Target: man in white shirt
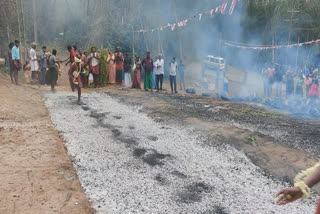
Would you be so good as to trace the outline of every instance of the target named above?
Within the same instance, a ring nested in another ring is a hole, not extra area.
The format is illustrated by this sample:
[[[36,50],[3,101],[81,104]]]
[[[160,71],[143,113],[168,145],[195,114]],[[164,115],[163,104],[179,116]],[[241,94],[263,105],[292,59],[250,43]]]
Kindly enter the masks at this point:
[[[163,84],[164,68],[164,59],[163,61],[162,56],[163,55],[159,54],[158,58],[155,64],[156,64],[157,69],[156,70],[156,84],[157,92],[159,92],[159,90],[163,90],[162,86]],[[159,84],[160,82],[160,86],[159,88]]]
[[[169,69],[170,81],[171,93],[175,92],[176,93],[177,93],[176,84],[176,78],[178,65],[174,56],[172,60],[169,64]]]
[[[31,61],[30,61],[32,76],[32,80],[34,81],[38,81],[38,72],[39,68],[37,56],[36,51],[36,43],[32,43],[32,48],[30,50],[30,57]]]

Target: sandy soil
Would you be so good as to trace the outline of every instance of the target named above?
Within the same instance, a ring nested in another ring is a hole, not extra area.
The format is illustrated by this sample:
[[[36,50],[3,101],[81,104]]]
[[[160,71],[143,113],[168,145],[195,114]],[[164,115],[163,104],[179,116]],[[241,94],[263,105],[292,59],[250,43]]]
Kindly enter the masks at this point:
[[[110,87],[104,88],[83,90],[86,104],[94,110],[93,115],[85,115],[82,119],[90,121],[102,108],[109,107],[110,102],[119,106],[121,112],[115,112],[109,123],[117,123],[122,121],[122,107],[130,112],[126,107],[141,106],[138,113],[145,114],[155,122],[155,127],[158,123],[172,127],[180,127],[193,130],[196,135],[201,135],[201,142],[209,151],[214,150],[222,145],[230,145],[248,157],[251,162],[259,168],[259,178],[277,180],[270,194],[282,185],[278,186],[279,181],[291,182],[296,173],[314,164],[320,155],[318,143],[320,123],[316,120],[306,120],[294,118],[282,112],[278,112],[251,104],[226,102],[218,99],[187,95],[181,92],[177,95],[171,95],[166,92],[158,93],[148,93],[141,90],[121,90],[117,87]],[[55,116],[62,116],[56,111],[61,101],[65,99],[67,105],[62,108],[68,110],[75,108],[82,112],[86,112],[86,107],[80,107],[75,104],[76,94],[60,94],[61,91],[70,91],[65,71],[58,81],[57,96],[51,96],[47,86],[43,87],[25,85],[16,87],[10,84],[7,79],[0,77],[0,138],[0,171],[4,176],[0,177],[1,184],[0,213],[93,213],[88,200],[84,194],[70,160],[66,153],[63,143],[59,136],[63,136],[66,146],[78,147],[74,140],[83,135],[86,139],[89,135],[82,132],[74,139],[64,135],[72,136],[74,121],[70,121],[69,134],[62,131],[58,134],[51,122],[48,112],[41,99],[40,93],[53,107]],[[75,154],[68,151],[78,174],[83,172],[85,180],[80,184],[85,185],[86,193],[94,203],[94,207],[102,213],[115,207],[111,199],[124,196],[106,192],[106,187],[112,189],[117,187],[109,187],[92,181],[96,175],[83,166],[91,161],[77,160],[76,156],[88,158],[88,154],[81,150],[76,150]],[[169,186],[179,186],[174,177],[159,177],[161,170],[152,176],[155,182],[165,186],[167,181],[171,181]],[[90,93],[96,91],[102,94],[106,93],[117,101],[105,99],[105,106],[99,106],[99,99],[90,100]],[[123,149],[126,158],[131,158],[132,150],[139,152],[139,148]],[[170,168],[173,172],[162,172],[166,175],[171,174],[181,179],[184,174],[174,173],[174,168]],[[148,143],[142,147],[148,152],[159,148],[148,148]],[[99,154],[100,147],[88,147],[92,150],[97,149],[94,154]],[[102,163],[114,165],[118,164],[115,158],[110,162]],[[101,170],[100,165],[92,164],[94,170]],[[193,181],[192,174],[185,173],[191,183]],[[121,213],[121,206],[117,206],[116,211],[110,213]],[[227,205],[218,200],[217,202],[223,209]],[[124,185],[115,176],[115,184]],[[212,213],[218,206],[202,213]],[[97,176],[107,180],[108,177],[98,174]],[[149,168],[143,168],[141,172],[149,172]],[[107,132],[110,127],[106,126],[102,133]],[[122,169],[122,173],[132,172],[130,168],[126,171]],[[115,154],[122,154],[122,150],[118,149]],[[120,166],[130,166],[127,161]],[[116,134],[111,131],[110,140]],[[111,200],[106,200],[103,196],[109,196]],[[309,210],[310,206],[305,203],[305,208]],[[268,198],[269,202],[273,201],[273,196]],[[131,204],[130,210],[134,210],[135,206]],[[101,203],[109,205],[100,207]],[[132,126],[128,126],[130,134]],[[165,88],[170,89],[166,82]],[[99,191],[101,185],[105,188]],[[146,157],[142,153],[142,160]],[[205,157],[210,158],[207,152]],[[216,185],[213,180],[211,185]],[[194,208],[191,204],[190,211]],[[125,189],[129,186],[121,186]],[[298,210],[294,204],[294,210]]]
[[[39,87],[27,85],[16,86],[11,84],[7,78],[0,76],[0,175],[0,213],[9,214],[40,214],[53,213],[86,214],[93,213],[91,206],[81,187],[71,162],[65,151],[63,143],[51,122],[48,112],[41,99]]]

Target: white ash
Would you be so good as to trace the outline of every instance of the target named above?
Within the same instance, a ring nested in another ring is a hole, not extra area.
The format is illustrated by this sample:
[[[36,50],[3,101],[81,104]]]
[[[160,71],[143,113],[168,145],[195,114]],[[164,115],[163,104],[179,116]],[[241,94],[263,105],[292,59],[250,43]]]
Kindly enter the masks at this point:
[[[156,122],[139,110],[143,107],[122,105],[115,99],[105,94],[95,93],[82,95],[85,105],[80,106],[76,104],[76,95],[69,93],[43,94],[46,105],[50,112],[52,120],[65,142],[66,147],[86,194],[92,202],[97,213],[201,213],[312,213],[315,209],[316,201],[312,199],[296,202],[286,206],[275,206],[275,194],[285,185],[266,176],[242,153],[232,147],[215,142],[217,146],[210,146],[202,141],[202,137],[186,127],[180,127],[176,125],[165,125]]]

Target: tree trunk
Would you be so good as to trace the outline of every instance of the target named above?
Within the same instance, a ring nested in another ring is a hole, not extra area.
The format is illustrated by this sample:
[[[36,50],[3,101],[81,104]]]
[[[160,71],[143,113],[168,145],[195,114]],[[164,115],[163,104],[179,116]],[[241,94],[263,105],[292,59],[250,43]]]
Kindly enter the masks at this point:
[[[33,16],[34,32],[34,42],[36,43],[38,42],[37,27],[37,17],[36,4],[36,0],[33,0]]]

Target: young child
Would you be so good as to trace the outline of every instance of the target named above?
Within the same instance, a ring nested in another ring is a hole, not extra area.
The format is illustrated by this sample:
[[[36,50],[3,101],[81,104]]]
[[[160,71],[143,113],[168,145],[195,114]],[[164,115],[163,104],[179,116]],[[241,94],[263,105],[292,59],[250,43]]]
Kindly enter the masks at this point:
[[[26,61],[24,66],[23,67],[24,72],[25,80],[27,84],[30,84],[32,77],[31,66],[29,62],[27,61]]]

